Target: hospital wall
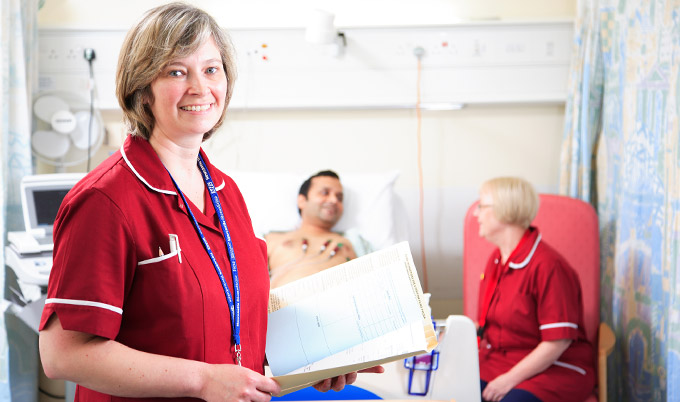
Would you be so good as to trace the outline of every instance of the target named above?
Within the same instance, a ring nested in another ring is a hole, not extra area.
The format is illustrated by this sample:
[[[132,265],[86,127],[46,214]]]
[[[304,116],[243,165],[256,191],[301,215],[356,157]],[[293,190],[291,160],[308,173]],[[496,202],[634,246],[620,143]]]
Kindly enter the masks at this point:
[[[438,318],[454,313],[462,313],[462,227],[465,211],[476,198],[480,182],[497,175],[519,175],[530,181],[542,192],[557,192],[559,176],[559,159],[564,119],[564,105],[560,103],[542,103],[526,104],[494,104],[468,105],[461,110],[445,111],[423,111],[421,124],[424,201],[424,237],[428,283],[424,286],[432,295],[433,315]],[[404,218],[408,223],[410,244],[423,280],[419,224],[419,190],[417,140],[418,119],[415,109],[400,110],[297,110],[291,111],[235,110],[229,111],[226,123],[206,146],[210,156],[225,170],[305,173],[328,168],[344,172],[372,172],[401,171],[394,188],[404,204]],[[336,13],[336,25],[342,27],[426,25],[452,24],[462,20],[537,20],[574,19],[577,0],[544,1],[540,0],[446,0],[392,1],[388,0],[294,1],[252,0],[248,2],[203,0],[192,2],[213,14],[222,26],[238,28],[303,27],[305,14],[312,8],[322,8]],[[94,2],[86,0],[47,0],[39,15],[39,26],[43,28],[114,29],[127,28],[147,9],[165,2],[146,0],[119,0],[115,2]],[[120,140],[122,116],[118,110],[103,111],[110,140],[98,153],[95,163],[117,149]],[[47,166],[38,166],[39,171],[48,171]],[[83,166],[71,169],[84,171]]]

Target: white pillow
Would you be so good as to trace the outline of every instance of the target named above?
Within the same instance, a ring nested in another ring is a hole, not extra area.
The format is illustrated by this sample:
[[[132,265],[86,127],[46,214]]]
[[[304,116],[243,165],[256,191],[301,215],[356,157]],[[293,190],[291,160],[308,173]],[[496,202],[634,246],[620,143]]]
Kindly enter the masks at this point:
[[[404,215],[397,212],[401,205],[392,187],[399,175],[398,171],[384,173],[374,173],[362,174],[337,172],[343,185],[344,195],[344,214],[333,230],[341,233],[353,228],[377,250],[407,239]],[[272,172],[257,172],[231,171],[227,174],[233,178],[243,195],[249,211],[255,232],[258,236],[274,231],[287,231],[296,229],[300,223],[300,217],[297,208],[297,198],[300,185],[317,170],[307,174]]]

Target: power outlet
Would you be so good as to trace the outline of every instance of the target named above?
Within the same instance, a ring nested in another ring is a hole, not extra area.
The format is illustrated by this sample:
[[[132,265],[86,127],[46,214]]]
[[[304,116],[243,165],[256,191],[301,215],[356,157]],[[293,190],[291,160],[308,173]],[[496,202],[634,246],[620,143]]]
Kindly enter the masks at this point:
[[[48,48],[50,49],[46,49],[44,53],[44,58],[51,61],[54,61],[59,59],[59,55],[58,51],[54,48]]]
[[[81,49],[77,48],[70,47],[65,50],[65,59],[69,61],[75,60],[80,57],[80,53],[81,55],[82,53]]]
[[[84,46],[77,42],[60,42],[56,40],[48,40],[41,44],[39,48],[39,55],[40,69],[46,71],[63,71],[76,72],[87,71],[88,65],[87,61],[83,58],[83,52]]]

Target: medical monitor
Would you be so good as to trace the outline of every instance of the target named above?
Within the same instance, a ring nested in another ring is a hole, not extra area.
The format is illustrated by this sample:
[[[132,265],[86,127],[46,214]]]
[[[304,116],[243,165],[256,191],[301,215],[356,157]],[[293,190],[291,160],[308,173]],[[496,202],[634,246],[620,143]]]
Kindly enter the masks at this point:
[[[25,176],[21,182],[21,192],[24,221],[26,231],[32,233],[41,233],[43,232],[51,237],[54,222],[61,203],[66,195],[77,182],[84,177],[84,173],[66,173],[64,174],[48,174]]]

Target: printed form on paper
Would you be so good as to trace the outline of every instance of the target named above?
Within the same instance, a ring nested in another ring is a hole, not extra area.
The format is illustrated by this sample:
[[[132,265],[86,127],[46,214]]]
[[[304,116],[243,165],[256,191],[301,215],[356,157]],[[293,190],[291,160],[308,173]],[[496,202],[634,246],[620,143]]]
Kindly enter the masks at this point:
[[[436,338],[424,299],[408,244],[405,242],[359,258],[272,290],[270,297],[266,354],[274,378],[283,386],[281,395],[323,379],[429,351],[436,347]]]

